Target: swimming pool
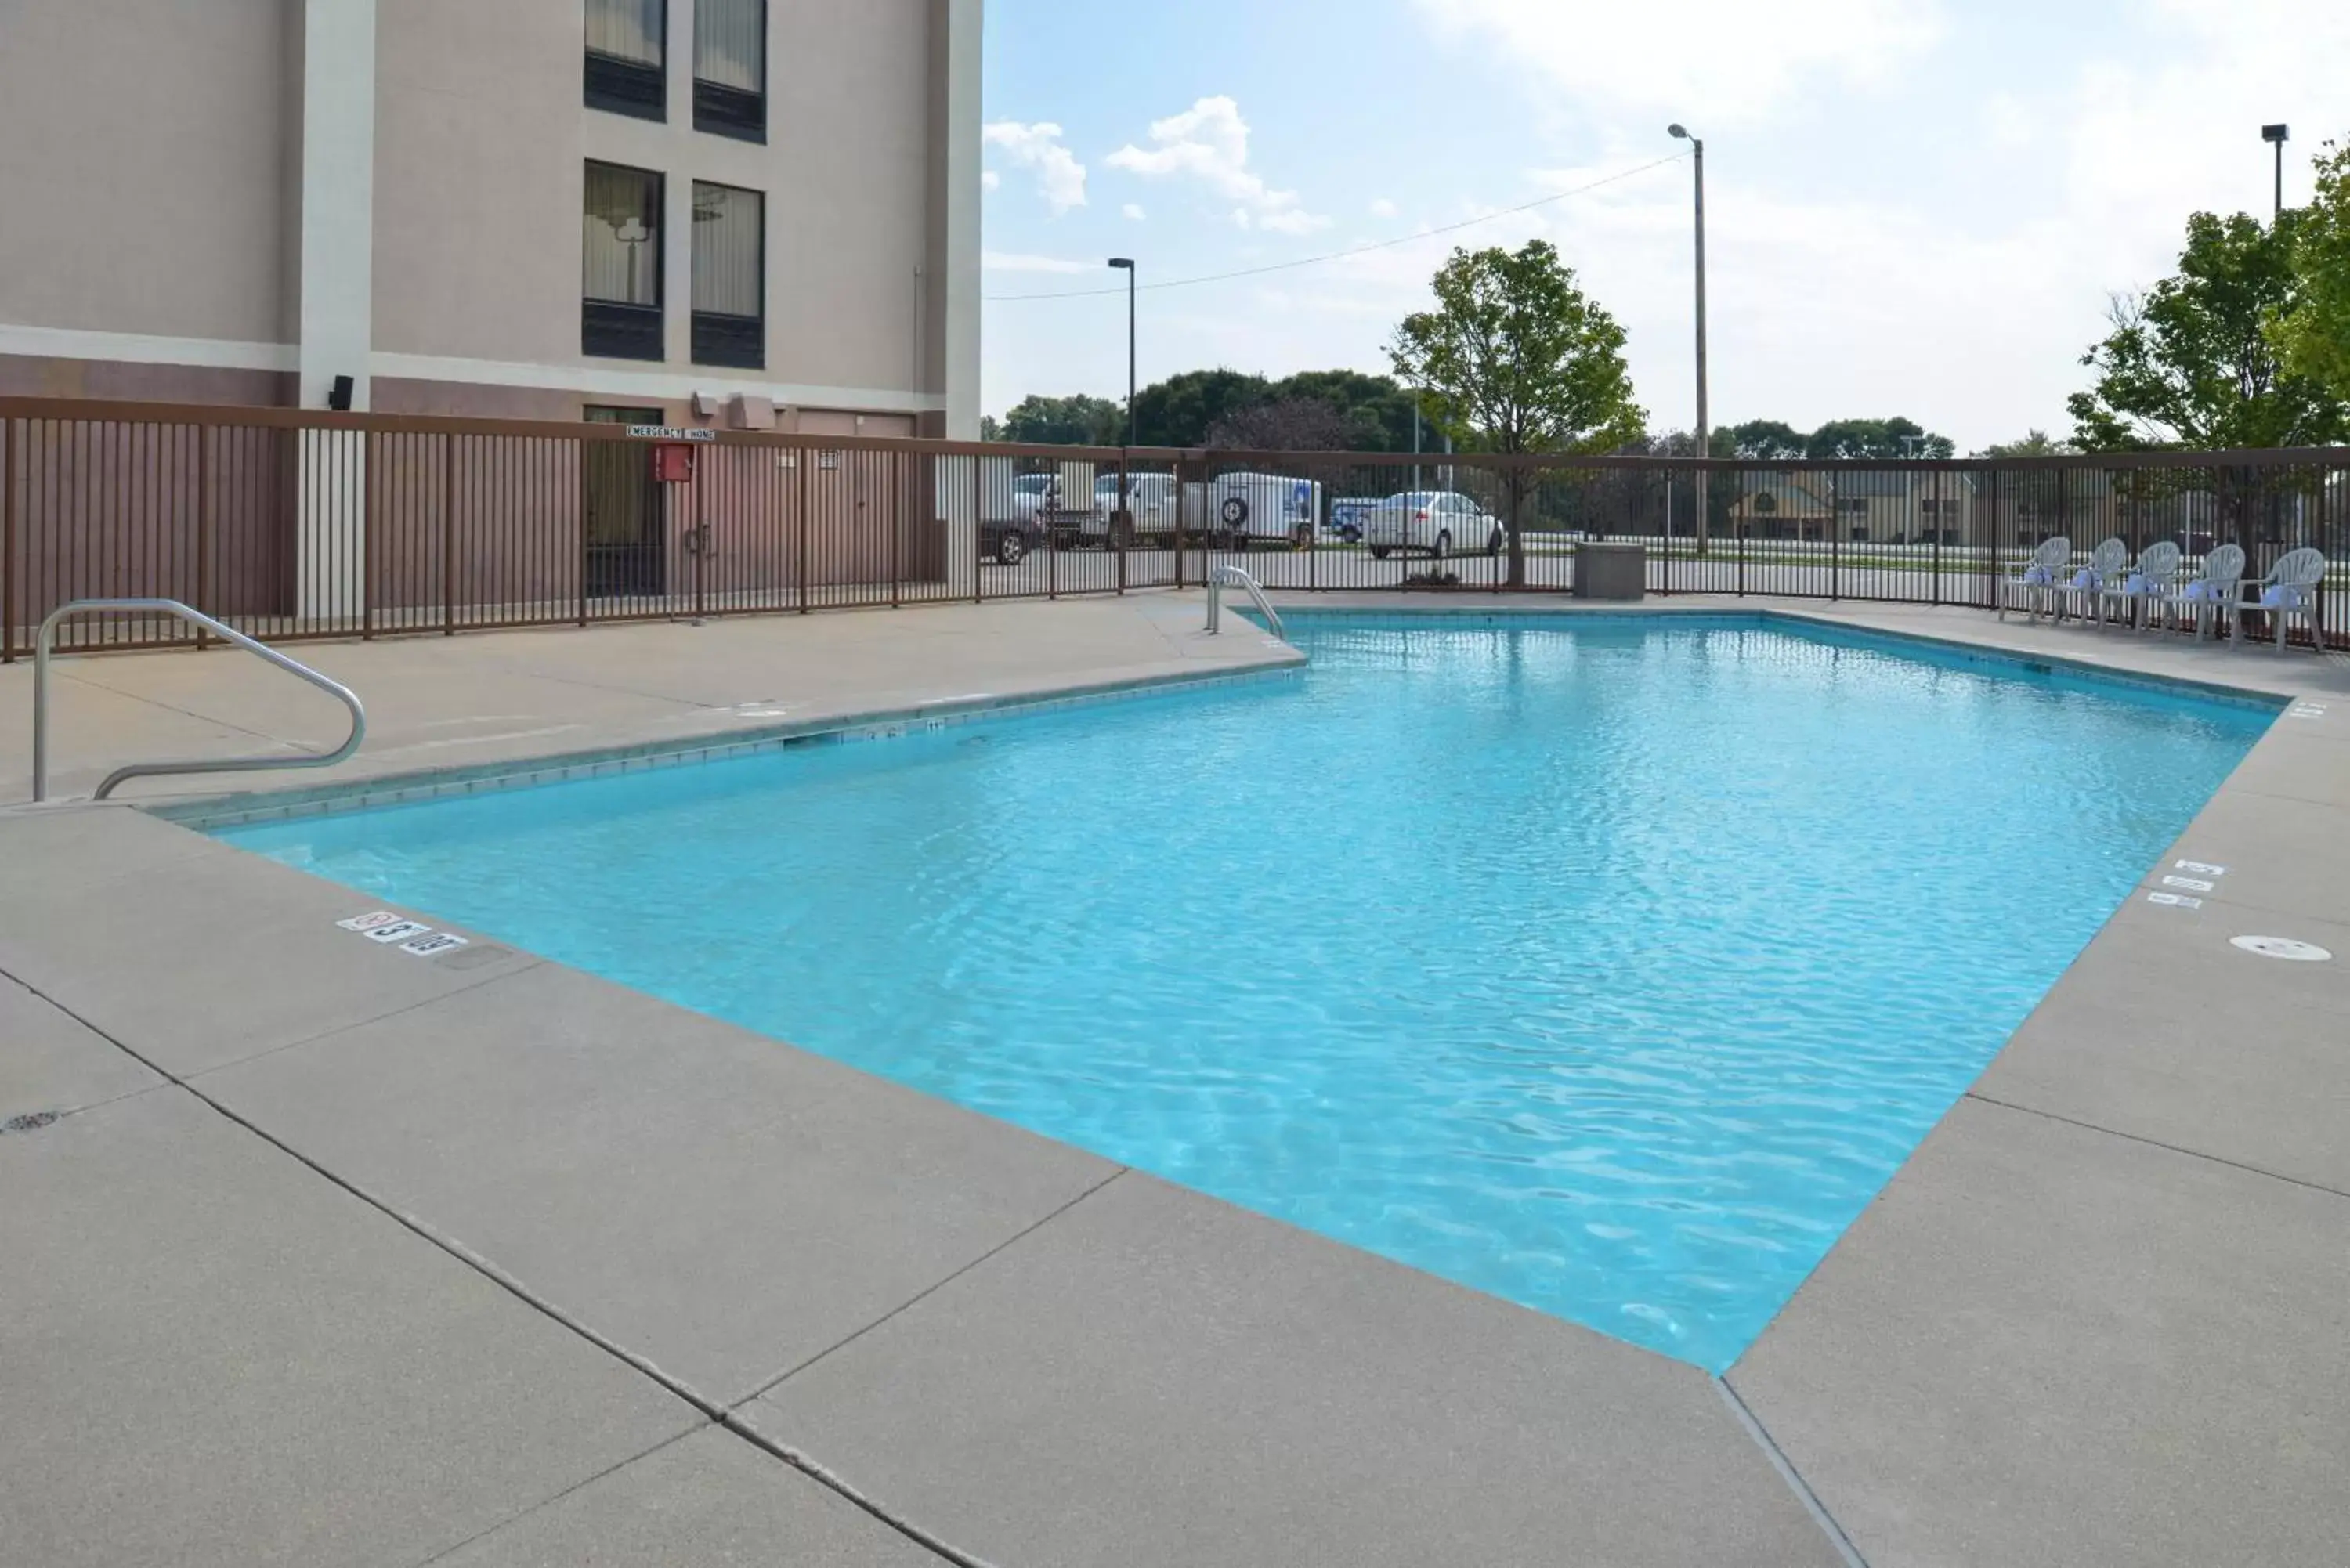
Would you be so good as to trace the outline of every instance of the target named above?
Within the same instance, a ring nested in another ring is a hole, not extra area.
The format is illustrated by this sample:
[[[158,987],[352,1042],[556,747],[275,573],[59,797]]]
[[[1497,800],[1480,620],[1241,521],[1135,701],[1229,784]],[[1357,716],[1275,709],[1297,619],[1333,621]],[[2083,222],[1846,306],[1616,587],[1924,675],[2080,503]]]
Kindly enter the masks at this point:
[[[1717,1371],[1734,1362],[2269,724],[2270,709],[1752,619],[1370,619],[1310,615],[1291,628],[1313,662],[1302,677],[1040,713],[993,716],[926,732],[228,831],[235,843],[1274,1216]]]

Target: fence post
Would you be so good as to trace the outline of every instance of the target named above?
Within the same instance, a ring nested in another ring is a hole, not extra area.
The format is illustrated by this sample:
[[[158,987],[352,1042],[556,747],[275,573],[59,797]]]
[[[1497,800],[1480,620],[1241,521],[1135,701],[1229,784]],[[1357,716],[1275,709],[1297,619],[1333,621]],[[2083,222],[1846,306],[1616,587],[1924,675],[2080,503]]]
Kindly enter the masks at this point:
[[[1748,532],[1747,521],[1733,516],[1731,520],[1737,542],[1737,556],[1735,580],[1735,590],[1737,597],[1745,597]],[[1744,499],[1745,493],[1742,480],[1741,499]],[[1749,507],[1750,514],[1754,508]]]
[[[445,432],[442,441],[442,588],[444,637],[454,635],[455,529],[455,436],[453,432]]]
[[[16,545],[18,514],[16,441],[16,420],[0,415],[0,663],[14,663],[15,597],[14,565]]]
[[[1983,557],[1987,564],[1980,587],[1981,601],[1978,607],[1997,608],[2000,602],[2000,578],[2002,567],[2000,559],[2000,532],[2001,473],[1994,468],[1989,475],[1990,497],[1988,514],[1990,521],[1990,532]]]
[[[375,633],[375,611],[373,551],[378,519],[377,500],[377,480],[380,471],[374,431],[357,431],[361,458],[359,476],[363,488],[360,536],[358,563],[362,587],[362,640],[372,640]]]
[[[1934,470],[1930,506],[1931,561],[1932,581],[1931,603],[1938,607],[1941,604],[1942,540],[1946,513],[1943,504],[1943,469]]]
[[[1842,516],[1840,474],[1836,470],[1830,470],[1830,511],[1829,530],[1831,548],[1831,601],[1835,602],[1841,598],[1841,545]]]
[[[983,517],[984,501],[983,471],[984,458],[974,452],[971,459],[972,466],[972,493],[973,549],[974,604],[984,602],[984,549]]]
[[[211,426],[196,425],[197,462],[196,576],[197,607],[207,615],[220,616],[213,601],[212,565],[213,522],[213,503],[211,478]],[[201,625],[197,628],[196,645],[201,651],[209,646],[209,634]]]
[[[796,536],[796,570],[799,614],[806,615],[810,608],[808,544],[810,492],[809,471],[816,454],[814,448],[804,445],[795,451],[797,524]]]

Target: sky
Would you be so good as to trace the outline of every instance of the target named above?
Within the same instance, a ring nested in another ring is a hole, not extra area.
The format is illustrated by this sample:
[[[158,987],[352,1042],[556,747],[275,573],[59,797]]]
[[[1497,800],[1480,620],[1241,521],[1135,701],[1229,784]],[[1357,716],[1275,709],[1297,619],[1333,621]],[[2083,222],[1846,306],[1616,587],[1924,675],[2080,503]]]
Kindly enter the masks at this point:
[[[1712,421],[1779,419],[1805,430],[1834,418],[1909,415],[1971,451],[2038,427],[2059,433],[2114,295],[2143,289],[2170,271],[2191,211],[2270,212],[2274,168],[2261,126],[2287,122],[2286,202],[2308,200],[2312,156],[2350,129],[2350,3],[2308,0],[1679,0],[1667,6],[1604,0],[987,0],[983,405],[997,414],[1027,393],[1125,395],[1127,301],[1112,254],[1140,264],[1139,379],[1219,365],[1275,376],[1309,369],[1388,369],[1383,347],[1452,249],[1548,238],[1627,330],[1633,381],[1655,431],[1694,423],[1692,164],[1665,128],[1679,120],[1705,140]],[[1266,266],[1258,275],[1173,287],[1186,280]]]

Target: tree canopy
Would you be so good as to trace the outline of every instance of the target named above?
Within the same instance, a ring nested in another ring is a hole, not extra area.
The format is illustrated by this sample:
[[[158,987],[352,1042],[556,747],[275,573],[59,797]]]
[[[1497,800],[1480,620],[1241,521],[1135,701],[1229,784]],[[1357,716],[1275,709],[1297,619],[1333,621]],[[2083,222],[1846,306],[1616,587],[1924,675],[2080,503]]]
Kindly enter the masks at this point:
[[[1636,401],[1623,351],[1627,334],[1604,307],[1586,296],[1553,244],[1537,239],[1518,250],[1457,251],[1433,280],[1438,308],[1406,317],[1388,348],[1398,377],[1420,393],[1423,409],[1465,450],[1513,453],[1607,451],[1641,435],[1646,416]]]
[[[1713,455],[1757,461],[1787,461],[1803,459],[1807,453],[1810,438],[1783,421],[1754,420],[1712,433]],[[1727,436],[1728,450],[1722,450]]]
[[[2053,438],[2046,431],[2035,428],[2028,430],[2022,438],[2012,441],[1991,443],[1974,455],[1981,458],[2000,459],[2071,455],[2078,450],[2072,442]]]
[[[2243,214],[2224,218],[2200,212],[2190,218],[2178,271],[2141,296],[2117,298],[2111,311],[2112,332],[2083,358],[2096,374],[2093,386],[2068,400],[2078,447],[2092,452],[2184,448],[2213,450],[2324,444],[2340,439],[2349,426],[2343,399],[2319,379],[2282,363],[2278,341],[2292,343],[2303,331],[2296,245],[2300,214],[2290,213],[2272,228]]]
[[[1458,250],[1432,280],[1437,308],[1407,316],[1388,348],[1397,373],[1440,428],[1465,450],[1508,454],[1607,452],[1639,438],[1645,428],[1624,356],[1626,332],[1607,310],[1582,292],[1574,272],[1547,241],[1534,240],[1519,249]],[[1524,581],[1523,504],[1530,478],[1523,468],[1510,468],[1502,474],[1508,495],[1509,583]]]
[[[1898,416],[1887,419],[1850,419],[1831,421],[1819,427],[1807,438],[1804,455],[1808,461],[1921,459],[1946,459],[1954,455],[1956,444],[1948,438],[1929,432],[1914,421]]]
[[[2317,185],[2313,205],[2297,214],[2292,266],[2297,296],[2293,308],[2271,322],[2270,336],[2287,374],[2319,388],[2336,402],[2350,402],[2350,150],[2329,143],[2316,161]]]
[[[1271,384],[1262,376],[1221,368],[1186,372],[1143,388],[1137,396],[1137,441],[1143,446],[1191,448],[1204,444],[1208,430],[1221,420],[1269,400]]]
[[[1015,443],[1104,446],[1116,445],[1124,438],[1125,420],[1121,404],[1108,400],[1079,394],[1066,397],[1030,395],[1013,407],[999,421],[987,421],[993,428],[982,431],[984,438]]]
[[[1218,431],[1263,434],[1269,426],[1248,418],[1257,410],[1295,404],[1277,422],[1291,434],[1312,433],[1336,451],[1407,452],[1412,449],[1414,398],[1391,378],[1346,369],[1301,372],[1277,380],[1225,368],[1185,372],[1141,389],[1136,399],[1139,445],[1191,449],[1226,444],[1267,446],[1262,440],[1227,441]],[[1001,418],[983,421],[983,439],[1036,444],[1119,445],[1126,437],[1122,404],[1080,395],[1063,398],[1031,395]]]

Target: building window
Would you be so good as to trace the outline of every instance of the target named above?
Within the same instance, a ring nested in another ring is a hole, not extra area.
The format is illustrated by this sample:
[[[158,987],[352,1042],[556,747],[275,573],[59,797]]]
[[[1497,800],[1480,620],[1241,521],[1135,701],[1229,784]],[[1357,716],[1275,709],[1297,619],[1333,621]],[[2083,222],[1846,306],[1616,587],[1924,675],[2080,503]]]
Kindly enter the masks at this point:
[[[691,358],[696,364],[756,369],[764,369],[764,197],[755,192],[697,182],[693,189]]]
[[[667,0],[586,0],[585,100],[587,107],[657,121],[666,119],[666,53]]]
[[[583,353],[592,356],[658,360],[664,359],[661,217],[664,181],[660,173],[590,161],[586,166],[584,216]]]
[[[694,121],[696,130],[764,143],[766,138],[766,0],[695,0],[695,41]]]

